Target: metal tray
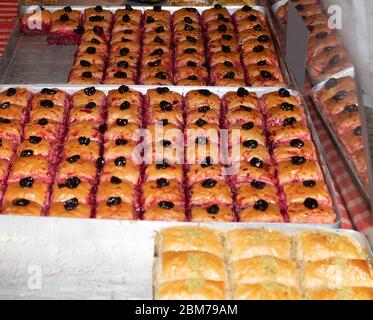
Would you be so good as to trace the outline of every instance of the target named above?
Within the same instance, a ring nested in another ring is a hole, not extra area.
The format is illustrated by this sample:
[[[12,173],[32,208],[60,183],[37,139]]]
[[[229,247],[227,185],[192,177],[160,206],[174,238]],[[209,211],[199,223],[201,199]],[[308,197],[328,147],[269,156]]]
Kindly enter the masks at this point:
[[[24,36],[20,30],[20,23],[17,22],[11,36],[7,47],[0,62],[0,84],[16,83],[33,84],[45,83],[54,84],[66,84],[69,73],[73,65],[78,46],[61,46],[47,45],[46,36]],[[283,54],[276,37],[274,37],[275,46],[285,84],[288,86],[292,85],[288,70]],[[270,29],[272,26],[267,8],[260,6],[254,6],[253,8],[261,12],[267,16],[267,22]],[[114,12],[118,9],[122,9],[124,7],[116,6],[103,6],[104,9]],[[228,11],[232,13],[243,7],[241,6],[227,6]],[[172,13],[183,8],[170,6],[164,8]],[[72,6],[74,10],[82,11],[92,6]],[[64,7],[62,6],[49,6],[48,10],[53,12]],[[152,9],[152,6],[138,6],[135,8],[143,11],[147,9]],[[195,7],[200,13],[212,7]],[[27,12],[29,6],[23,6],[21,9],[21,14]]]
[[[156,233],[164,228],[185,225],[185,223],[135,221],[104,221],[79,219],[28,217],[0,216],[0,253],[1,257],[0,270],[0,299],[102,299],[111,300],[136,299],[149,300],[153,298],[153,282],[152,273]],[[270,226],[258,224],[250,226],[227,224],[198,224],[192,223],[187,226],[205,226],[223,231],[241,228],[262,228],[274,230],[279,230],[292,234],[300,230],[322,230],[349,236],[356,240],[366,252],[373,263],[373,255],[366,238],[362,234],[349,230],[332,230],[321,228],[284,225],[275,224]],[[47,218],[49,223],[44,223]]]
[[[320,142],[305,102],[302,95],[298,92],[290,89],[291,93],[299,96],[304,108],[309,128],[318,153],[319,162],[324,174],[325,180],[329,190],[333,203],[333,208],[336,215],[336,222],[333,224],[321,225],[319,226],[338,229],[341,225],[342,218],[336,195],[334,184],[324,156],[324,151]],[[39,92],[42,88],[51,87],[56,87],[70,94],[71,94],[81,89],[86,88],[86,86],[78,86],[64,85],[54,86],[48,85],[0,85],[0,91],[6,90],[10,87],[23,87],[33,92]],[[238,87],[210,87],[209,90],[217,95],[221,96],[230,91],[236,91]],[[254,92],[260,97],[264,94],[279,90],[275,87],[268,87],[264,88],[247,88],[249,91]],[[167,86],[171,90],[183,94],[191,90],[205,89],[207,87],[193,87]],[[131,88],[145,94],[148,89],[159,87],[157,86],[128,86]],[[107,93],[111,90],[118,88],[118,86],[97,85],[94,87]],[[305,226],[318,226],[317,224],[305,224]]]
[[[323,121],[339,151],[344,161],[355,180],[361,192],[367,201],[370,202],[369,188],[366,187],[360,178],[358,173],[352,161],[349,157],[347,150],[332,126],[327,116],[323,112],[318,100],[314,95],[319,92],[324,85],[326,83],[324,82],[316,86],[311,90],[310,95],[316,107],[317,112]],[[354,77],[355,73],[353,68],[348,69],[336,75],[335,78],[339,78],[349,76]]]
[[[275,27],[276,32],[282,32],[286,37],[286,30],[281,22],[278,17],[277,12],[281,6],[289,2],[289,0],[280,0],[273,4],[271,8],[274,18],[273,20],[276,20],[272,23],[276,26]],[[323,78],[316,78],[312,77],[312,75],[308,67],[307,66],[307,70],[313,85],[315,86],[325,81],[330,78],[338,78],[340,74],[350,70],[350,69],[354,69],[354,65],[350,67],[335,74],[330,75],[322,77]]]

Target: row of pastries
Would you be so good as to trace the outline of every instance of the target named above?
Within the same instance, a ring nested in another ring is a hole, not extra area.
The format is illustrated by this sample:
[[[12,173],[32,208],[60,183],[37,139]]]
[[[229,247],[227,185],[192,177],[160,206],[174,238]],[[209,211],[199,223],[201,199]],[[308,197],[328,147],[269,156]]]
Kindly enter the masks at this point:
[[[162,230],[157,234],[154,265],[154,299],[213,300],[233,299],[238,300],[297,300],[301,299],[322,300],[373,299],[373,268],[360,244],[353,238],[333,232],[319,231],[300,231],[291,235],[277,230],[255,229],[238,229],[222,233],[216,230],[199,227],[177,227]]]
[[[172,13],[159,6],[155,6],[142,12],[128,5],[114,13],[99,6],[86,9],[82,12],[66,7],[51,13],[46,10],[31,12],[22,17],[21,23],[23,32],[27,35],[40,34],[48,34],[48,43],[53,44],[79,44],[74,65],[69,77],[69,84],[96,84],[100,83],[111,84],[177,85],[262,86],[279,86],[284,84],[282,73],[279,67],[275,46],[264,14],[250,6],[244,6],[233,13],[229,12],[227,8],[217,5],[200,13],[194,8],[183,8]],[[39,28],[33,29],[39,24]]]
[[[222,97],[208,90],[192,90],[183,95],[164,87],[149,90],[144,94],[123,85],[106,93],[93,87],[82,89],[70,95],[58,89],[44,89],[34,94],[22,88],[12,88],[0,93],[0,104],[4,110],[0,124],[1,149],[5,151],[0,154],[4,162],[3,189],[23,178],[46,183],[39,189],[32,183],[18,186],[21,193],[6,192],[4,207],[18,198],[33,202],[38,196],[43,210],[30,211],[28,206],[11,206],[7,213],[58,215],[76,217],[94,217],[178,221],[217,221],[321,223],[326,224],[335,222],[336,217],[299,97],[283,88],[260,97],[244,88],[228,92]],[[19,157],[14,160],[14,154],[7,141],[14,136],[15,146],[32,136],[32,142],[20,145]],[[18,124],[19,131],[12,125],[12,121]],[[26,107],[22,108],[16,103],[23,103]]]
[[[352,62],[348,53],[343,44],[342,38],[337,32],[336,28],[329,27],[333,22],[329,19],[330,15],[327,13],[320,0],[293,0],[289,1],[296,6],[295,7],[303,19],[310,34],[308,49],[307,62],[310,74],[313,79],[325,79],[352,66]],[[288,9],[288,3],[286,3],[278,8],[277,14],[282,22],[286,25]]]

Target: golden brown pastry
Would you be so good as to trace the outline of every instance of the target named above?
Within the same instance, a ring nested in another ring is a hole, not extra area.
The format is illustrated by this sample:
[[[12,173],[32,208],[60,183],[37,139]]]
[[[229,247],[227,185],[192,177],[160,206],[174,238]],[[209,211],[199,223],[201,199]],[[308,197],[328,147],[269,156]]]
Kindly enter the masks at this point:
[[[217,281],[226,281],[226,278],[224,262],[222,258],[210,253],[197,251],[192,251],[172,252],[163,252],[160,257],[158,257],[155,267],[156,281],[156,286],[163,282],[192,279],[203,279]]]
[[[246,284],[238,286],[236,290],[232,293],[232,298],[235,300],[301,300],[302,298],[299,289],[282,285],[275,282],[264,282],[266,283],[250,284]]]
[[[182,280],[163,283],[163,284],[156,288],[155,293],[155,299],[158,300],[225,300],[227,297],[226,290],[224,282],[213,281],[209,280],[199,279],[189,279],[187,280]]]
[[[290,237],[280,231],[260,229],[239,229],[237,230],[229,231],[226,235],[226,248],[230,261],[235,261],[241,259],[259,256],[265,256],[270,255],[279,258],[287,260],[291,259],[291,241]]]
[[[251,258],[238,260],[230,264],[229,268],[231,284],[233,286],[237,286],[240,284],[252,284],[272,281],[284,285],[294,287],[298,286],[296,263],[295,261],[280,259],[270,256],[260,256]]]
[[[325,288],[320,290],[314,291],[309,292],[307,296],[309,300],[373,300],[373,288],[358,287],[354,287],[350,288],[346,287],[341,289],[331,289]]]
[[[223,256],[223,247],[221,235],[215,230],[202,227],[176,227],[172,228],[166,229],[160,232],[157,237],[157,252],[180,251],[200,251],[214,254],[220,257]]]
[[[359,245],[350,237],[330,232],[316,231],[302,231],[297,234],[297,259],[300,261],[315,261],[335,257],[350,259],[365,259],[366,257]]]
[[[307,289],[313,289],[313,290],[325,287],[332,288],[355,287],[373,287],[373,267],[367,260],[356,260],[340,258],[330,258],[323,260],[315,261],[304,264],[302,272],[302,286]]]

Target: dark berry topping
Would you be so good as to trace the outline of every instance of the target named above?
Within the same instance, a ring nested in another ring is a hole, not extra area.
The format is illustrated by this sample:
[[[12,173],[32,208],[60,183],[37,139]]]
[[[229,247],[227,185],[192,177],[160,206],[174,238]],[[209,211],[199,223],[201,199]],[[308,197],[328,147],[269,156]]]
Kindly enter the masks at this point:
[[[167,126],[169,123],[168,119],[160,119],[159,121],[158,119],[158,124],[162,126]]]
[[[30,203],[30,201],[26,199],[16,199],[12,201],[13,205],[15,206],[19,206],[24,207],[29,205]]]
[[[244,12],[248,12],[252,10],[252,7],[248,5],[244,5],[246,6],[243,6],[242,11]]]
[[[292,158],[291,156],[291,161],[293,165],[301,165],[305,163],[306,161],[307,160],[303,157],[299,156],[293,156]]]
[[[95,87],[90,87],[85,89],[84,90],[84,91],[87,96],[91,96],[95,94],[96,92],[96,91]]]
[[[124,14],[126,15],[123,15],[122,20],[124,22],[129,22],[130,20],[130,18],[128,14]]]
[[[14,88],[9,88],[6,93],[6,96],[10,97],[15,95],[17,92],[18,91]]]
[[[116,166],[120,166],[122,167],[126,165],[126,158],[122,156],[119,157],[114,160],[114,162]]]
[[[223,79],[234,79],[235,77],[235,73],[232,71],[230,71],[226,73],[223,77]]]
[[[226,67],[233,67],[233,63],[232,63],[229,61],[225,61],[224,64]]]
[[[148,23],[154,23],[155,21],[155,20],[152,16],[148,16],[146,19],[146,23],[150,24]]]
[[[265,70],[262,70],[261,72],[260,70],[260,74],[262,78],[266,79],[270,79],[272,78],[272,74],[269,72]]]
[[[75,29],[74,30],[75,33],[79,34],[83,34],[85,30],[86,29],[82,26],[80,26]]]
[[[78,199],[77,198],[73,198],[64,202],[64,207],[66,211],[72,211],[78,207],[79,203]]]
[[[341,56],[337,54],[338,55],[334,55],[329,61],[329,64],[334,66],[335,65],[339,65],[341,62]]]
[[[189,17],[184,17],[184,22],[189,23],[189,24],[193,22],[193,20]]]
[[[316,181],[312,180],[306,180],[308,181],[304,181],[303,184],[305,187],[312,188],[316,186]]]
[[[258,66],[262,66],[267,65],[267,61],[265,60],[260,60],[262,61],[258,61],[257,64]]]
[[[223,36],[222,34],[222,39],[225,40],[229,41],[232,40],[233,37],[231,36],[233,35],[225,34]]]
[[[197,39],[196,38],[191,36],[187,36],[186,39],[188,42],[195,43],[197,42]]]
[[[158,5],[155,5],[153,8],[154,11],[156,12],[160,12],[162,9],[162,7]]]
[[[124,101],[122,104],[121,102],[120,109],[121,110],[123,111],[129,109],[131,107],[131,103],[128,101]]]
[[[228,28],[227,27],[225,24],[222,24],[218,26],[218,30],[221,32],[226,32]]]
[[[202,90],[198,90],[198,93],[203,96],[206,97],[212,96],[210,95],[212,94],[209,90],[205,89],[200,89]]]
[[[196,53],[197,50],[194,48],[186,48],[184,51],[184,53],[189,54]]]
[[[254,123],[252,122],[249,122],[242,124],[241,128],[246,131],[250,130],[254,127]]]
[[[207,157],[206,157],[204,161],[201,163],[201,167],[205,168],[211,166],[213,163],[213,159],[209,156]]]
[[[202,119],[199,119],[195,121],[195,123],[198,127],[202,127],[206,125],[207,123],[208,122]]]
[[[289,97],[291,96],[290,92],[286,89],[284,88],[280,88],[278,92],[279,96],[284,98]]]
[[[283,122],[283,126],[289,126],[293,125],[297,123],[297,121],[295,117],[289,117],[291,118],[286,118]]]
[[[162,101],[161,100],[160,105],[161,110],[166,111],[172,111],[172,104],[170,102],[166,101]]]
[[[156,90],[158,94],[164,94],[169,92],[169,88],[165,87],[158,87]]]
[[[167,78],[167,74],[165,72],[161,71],[157,73],[156,73],[155,77],[159,79],[161,79],[166,80]]]
[[[34,178],[30,177],[26,177],[28,178],[24,178],[20,180],[19,184],[21,188],[32,188],[34,183]]]
[[[159,207],[163,209],[172,209],[174,207],[174,203],[167,201],[163,201],[159,202]]]
[[[62,14],[60,17],[60,21],[62,22],[66,22],[70,20],[69,16],[66,14]]]
[[[128,140],[124,139],[116,139],[115,143],[117,147],[118,146],[124,146],[128,144]]]
[[[205,189],[210,189],[215,187],[217,183],[217,181],[213,179],[207,179],[205,180],[201,183],[202,187],[207,188]]]
[[[90,71],[87,71],[82,73],[82,77],[87,78],[92,78],[93,75],[92,74]]]
[[[93,29],[94,33],[97,35],[102,35],[104,32],[103,28],[99,26],[95,26]]]
[[[90,110],[95,108],[97,106],[95,102],[89,102],[85,107],[85,108]]]
[[[118,71],[116,72],[115,72],[113,76],[116,78],[118,78],[122,79],[127,78],[127,73],[122,71]]]
[[[91,141],[90,138],[84,137],[79,137],[78,140],[79,144],[82,145],[87,146],[89,145]]]
[[[197,67],[197,63],[193,61],[188,61],[187,64],[188,67]]]
[[[128,119],[117,119],[116,121],[116,125],[121,126],[122,126],[122,127],[127,125],[128,123]]]
[[[165,30],[163,26],[160,26],[156,28],[155,31],[157,33],[163,33]]]
[[[54,105],[53,101],[49,100],[41,100],[40,103],[41,106],[47,108],[53,108],[54,106]]]
[[[129,48],[123,47],[125,48],[121,48],[119,52],[121,56],[125,56],[130,52]]]
[[[258,142],[254,140],[247,140],[243,142],[243,146],[246,148],[250,149],[254,149],[258,147]]]
[[[121,204],[121,198],[119,197],[110,197],[107,201],[107,203],[106,201],[107,206],[111,207],[112,206],[117,206]]]
[[[287,111],[293,111],[295,107],[294,105],[286,102],[285,102],[281,104],[280,107],[282,110]]]
[[[71,177],[66,180],[65,186],[70,189],[74,189],[78,187],[80,185],[81,181],[78,177]]]
[[[304,142],[300,139],[294,139],[290,141],[290,146],[296,148],[302,148],[304,146]]]
[[[254,47],[253,50],[254,52],[259,53],[263,51],[264,51],[264,46],[262,45],[258,45]]]
[[[160,59],[153,61],[148,63],[148,66],[151,67],[156,67],[160,65],[161,65],[162,60]]]
[[[117,185],[122,183],[122,180],[119,178],[115,176],[112,176],[110,180],[111,185],[112,184],[116,184]]]
[[[156,164],[156,168],[159,169],[166,169],[170,166],[168,162],[166,161],[168,160],[164,160],[161,162],[157,162]]]
[[[205,113],[209,111],[211,109],[210,106],[206,105],[204,106],[202,106],[198,108],[198,112],[201,113]]]
[[[356,128],[353,130],[354,135],[357,136],[362,136],[362,127],[360,126]]]
[[[39,125],[44,126],[48,124],[50,122],[45,118],[43,118],[39,120],[38,123]]]
[[[85,60],[81,60],[80,63],[81,66],[86,67],[90,67],[91,65],[91,63],[89,61]]]
[[[103,168],[105,163],[105,159],[103,157],[99,157],[98,159],[97,157],[96,164],[96,165],[98,169],[102,169]]]
[[[10,102],[5,102],[0,104],[0,109],[3,109],[4,110],[9,108],[10,104]]]
[[[66,6],[65,8],[64,6],[64,11],[68,13],[73,11],[72,10],[71,6]]]
[[[102,134],[104,134],[107,130],[107,126],[106,124],[102,124],[98,127],[98,131]]]
[[[255,157],[251,159],[250,162],[251,166],[258,168],[263,168],[264,164],[262,160],[261,160],[256,157]]]
[[[21,157],[30,157],[34,155],[34,154],[33,150],[25,149],[27,150],[23,150],[20,154]]]
[[[35,144],[37,144],[41,142],[42,138],[37,136],[30,136],[29,139],[30,143]]]
[[[243,105],[240,105],[240,109],[247,112],[251,112],[252,111],[252,107]]]
[[[266,184],[266,183],[260,181],[254,180],[251,182],[251,186],[256,189],[261,190],[263,190],[265,188]]]
[[[267,201],[263,200],[258,200],[254,205],[254,209],[258,211],[262,211],[263,212],[267,210],[269,205]]]
[[[7,118],[0,117],[0,123],[3,124],[10,124],[11,122],[11,120],[9,119],[5,119]]]
[[[169,140],[162,139],[158,142],[163,146],[166,147],[170,147],[172,144],[173,143]]]
[[[333,98],[336,102],[341,101],[348,97],[348,92],[343,90],[338,92],[333,96]]]
[[[121,62],[120,60],[117,64],[118,67],[120,68],[127,69],[129,67],[129,63],[126,61],[122,60]]]
[[[262,43],[268,42],[270,39],[267,35],[262,35],[258,37],[258,41]]]
[[[209,214],[218,214],[219,210],[220,210],[218,205],[214,204],[215,205],[212,205],[206,208],[206,212]]]
[[[237,91],[237,96],[240,97],[244,97],[249,95],[249,92],[244,88],[240,87]]]
[[[338,84],[338,79],[334,78],[331,78],[325,83],[324,88],[328,90],[333,88],[337,86]]]
[[[58,90],[45,88],[41,90],[42,95],[43,94],[50,95],[54,95],[58,92],[56,91]]]
[[[355,104],[351,104],[353,105],[348,105],[344,108],[343,112],[346,113],[351,113],[358,112],[358,106]]]
[[[124,85],[123,85],[118,88],[118,92],[121,94],[125,94],[125,93],[129,92],[129,87]]]
[[[156,36],[153,41],[157,43],[162,44],[164,43],[164,41],[161,37],[157,36]]]
[[[102,12],[103,10],[102,6],[99,5],[95,7],[95,11],[98,12]]]
[[[262,31],[263,29],[263,27],[259,24],[256,25],[252,28],[256,31]]]
[[[158,188],[163,188],[161,187],[169,186],[169,184],[170,184],[168,180],[164,178],[159,178],[161,179],[157,179],[156,182]]]
[[[105,19],[104,18],[103,16],[102,16],[97,15],[89,17],[89,21],[94,22],[99,22]]]
[[[221,51],[228,53],[226,52],[231,52],[231,47],[227,45],[222,45],[221,49],[223,50]]]
[[[80,160],[80,156],[79,155],[75,155],[70,157],[66,160],[70,163],[74,163]]]
[[[186,31],[194,31],[195,29],[192,25],[188,24],[185,24],[184,29]]]
[[[312,210],[317,209],[319,205],[318,206],[318,201],[316,199],[310,198],[306,198],[304,202],[304,206],[309,209]]]

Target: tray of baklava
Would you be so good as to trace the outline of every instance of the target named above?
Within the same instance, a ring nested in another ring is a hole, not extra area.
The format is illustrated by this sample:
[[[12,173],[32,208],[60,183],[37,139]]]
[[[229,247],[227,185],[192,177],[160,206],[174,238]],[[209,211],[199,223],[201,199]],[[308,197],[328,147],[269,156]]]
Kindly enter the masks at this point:
[[[51,7],[41,11],[34,8],[24,7],[22,16],[14,32],[0,69],[3,76],[2,83],[55,83],[86,84],[121,84],[199,86],[207,85],[216,86],[229,86],[280,87],[289,85],[290,81],[285,63],[276,39],[272,35],[267,9],[259,6],[223,6],[188,8],[155,6],[151,7],[132,7],[127,5],[122,7]]]
[[[315,230],[291,228],[265,228],[219,229],[191,226],[183,226],[159,230],[155,242],[155,256],[153,272],[154,299],[221,300],[227,299],[240,300],[365,300],[373,300],[373,284],[372,253],[366,238],[355,231],[343,230],[328,233],[324,230]]]
[[[339,227],[341,219],[333,184],[319,142],[300,94],[287,89],[260,89],[219,87],[211,88],[122,86],[80,87],[8,86],[0,87],[1,214],[9,214],[60,217],[172,221],[215,222],[323,224],[332,227]]]
[[[330,77],[354,66],[352,60],[344,45],[342,36],[338,33],[337,28],[331,28],[328,23],[330,17],[323,5],[319,0],[282,0],[277,2],[272,6],[272,10],[280,28],[286,30],[288,10],[289,2],[293,4],[303,19],[306,26],[309,32],[309,40],[307,58],[307,65],[308,71],[315,85],[326,80]]]
[[[318,85],[312,89],[311,96],[315,104],[316,108],[322,119],[338,146],[339,150],[365,197],[369,200],[369,186],[367,164],[364,143],[361,112],[360,91],[352,68]]]

